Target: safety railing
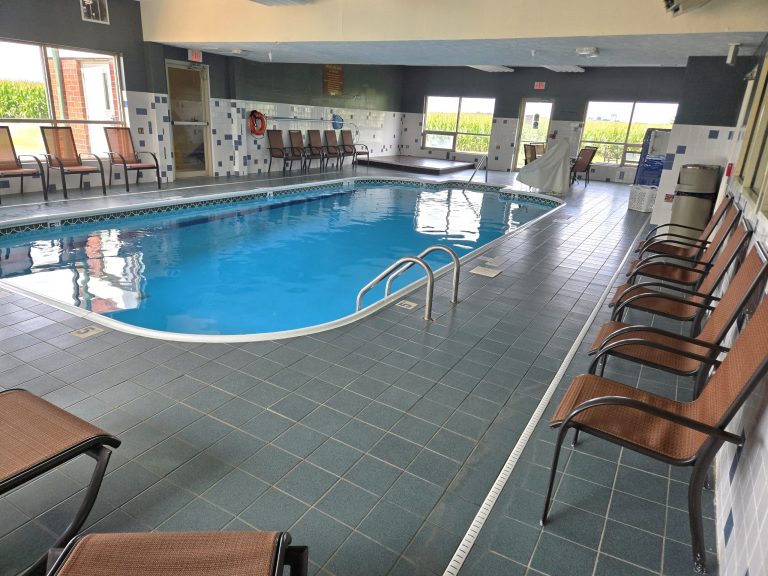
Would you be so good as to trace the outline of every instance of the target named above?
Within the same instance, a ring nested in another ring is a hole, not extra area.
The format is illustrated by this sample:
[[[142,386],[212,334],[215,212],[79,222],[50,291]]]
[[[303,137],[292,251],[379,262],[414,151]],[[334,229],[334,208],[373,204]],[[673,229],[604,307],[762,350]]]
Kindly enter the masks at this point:
[[[476,165],[474,170],[472,174],[465,184],[463,190],[462,188],[462,193],[465,193],[469,185],[473,179],[480,168],[484,165],[486,166],[485,174],[485,178],[486,184],[488,179],[488,171],[487,167],[488,155],[485,155]]]
[[[458,290],[460,278],[460,269],[461,265],[458,257],[452,249],[442,245],[433,245],[421,252],[417,257],[423,259],[432,252],[441,251],[448,253],[452,260],[453,266],[453,275],[451,303],[458,304]],[[391,274],[387,280],[385,287],[385,296],[389,296],[391,291],[391,287],[394,280],[413,266],[412,262],[402,265],[400,269]]]
[[[425,309],[424,320],[432,320],[431,312],[434,288],[434,275],[428,264],[421,257],[408,256],[399,259],[367,284],[361,289],[357,296],[356,305],[356,310],[359,311],[362,306],[362,302],[363,298],[368,291],[396,270],[405,264],[415,265],[416,264],[423,268],[427,276]]]

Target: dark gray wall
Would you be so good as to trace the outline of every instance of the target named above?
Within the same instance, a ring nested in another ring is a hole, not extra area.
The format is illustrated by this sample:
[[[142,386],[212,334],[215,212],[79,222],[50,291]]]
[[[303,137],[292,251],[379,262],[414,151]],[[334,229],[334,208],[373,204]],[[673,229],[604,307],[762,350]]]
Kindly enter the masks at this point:
[[[185,49],[153,43],[146,43],[146,64],[148,91],[158,93],[167,93],[167,79],[165,63],[166,59],[187,62],[189,52]],[[203,64],[209,65],[210,93],[211,97],[226,99],[234,97],[230,85],[232,58],[210,53],[203,53]]]
[[[82,21],[78,2],[74,0],[0,0],[0,37],[11,40],[23,40],[86,49],[100,50],[121,53],[124,59],[126,90],[144,91],[147,87],[143,37],[141,24],[140,3],[133,0],[110,0],[109,6],[110,25]]]
[[[465,67],[404,67],[402,109],[406,112],[423,112],[425,95],[448,96],[491,97],[496,98],[495,115],[501,117],[518,117],[522,98],[541,98],[554,100],[554,120],[583,121],[588,101],[593,100],[678,102],[681,98],[685,68],[589,68],[583,73],[555,73],[542,68],[516,68],[514,73],[488,73]],[[536,92],[533,88],[535,81],[546,81],[546,89]]]
[[[682,96],[675,123],[679,124],[732,126],[736,124],[740,107],[746,86],[745,75],[758,63],[756,58],[738,58],[735,66],[726,65],[724,57],[689,57],[686,69]]]
[[[240,99],[312,105],[362,108],[399,111],[401,103],[403,68],[398,66],[374,66],[344,65],[344,90],[342,96],[324,96],[322,90],[322,66],[313,64],[294,64],[260,63],[237,58],[232,58],[232,77],[233,97]]]

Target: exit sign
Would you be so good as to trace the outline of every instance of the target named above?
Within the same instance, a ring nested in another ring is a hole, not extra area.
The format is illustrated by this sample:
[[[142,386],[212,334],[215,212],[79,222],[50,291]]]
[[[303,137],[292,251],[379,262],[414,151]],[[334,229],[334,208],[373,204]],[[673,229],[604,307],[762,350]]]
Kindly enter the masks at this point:
[[[535,82],[534,85],[534,90],[544,90],[546,85],[546,82]]]
[[[188,49],[188,60],[194,62],[202,62],[203,60],[203,55],[202,51]]]

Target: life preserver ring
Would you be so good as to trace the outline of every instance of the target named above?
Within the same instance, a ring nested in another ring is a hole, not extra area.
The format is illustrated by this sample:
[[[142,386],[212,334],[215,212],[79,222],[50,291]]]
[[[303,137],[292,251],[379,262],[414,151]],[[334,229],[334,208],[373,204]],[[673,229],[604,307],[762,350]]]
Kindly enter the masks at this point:
[[[256,110],[250,111],[249,120],[249,126],[251,134],[258,137],[263,136],[265,132],[267,127],[267,123],[265,115],[260,112]]]

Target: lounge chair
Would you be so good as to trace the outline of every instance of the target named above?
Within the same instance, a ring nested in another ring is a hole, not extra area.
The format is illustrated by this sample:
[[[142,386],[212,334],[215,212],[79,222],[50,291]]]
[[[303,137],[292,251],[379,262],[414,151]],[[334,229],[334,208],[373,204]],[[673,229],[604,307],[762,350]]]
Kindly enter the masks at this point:
[[[585,187],[588,186],[590,179],[590,166],[597,151],[597,147],[591,147],[587,146],[580,150],[575,162],[570,170],[571,174],[571,186],[575,181],[578,173],[584,173]]]
[[[713,264],[729,233],[738,221],[741,212],[733,203],[727,210],[711,241],[697,261],[666,254],[655,254],[632,262],[627,273],[629,283],[633,283],[639,277],[644,276],[663,280],[681,285],[699,287],[707,271]],[[670,259],[678,262],[670,262]]]
[[[292,166],[293,161],[303,161],[303,157],[296,154],[291,147],[285,148],[283,138],[283,132],[280,130],[267,130],[268,143],[269,143],[268,149],[270,153],[270,158],[268,168],[269,173],[271,169],[272,159],[277,158],[283,160],[283,173]]]
[[[712,304],[720,300],[715,294],[733,264],[743,252],[752,234],[751,226],[745,221],[737,226],[726,242],[714,264],[707,272],[702,282],[695,291],[661,281],[648,281],[635,284],[624,284],[617,289],[609,305],[614,308],[611,320],[621,322],[627,310],[634,309],[686,322],[691,322],[691,334],[698,333],[701,321],[706,313],[712,311]]]
[[[130,128],[124,127],[105,127],[104,130],[109,150],[108,154],[110,159],[109,184],[112,186],[113,166],[123,166],[126,191],[129,192],[129,184],[128,171],[132,170],[136,171],[136,184],[138,184],[141,170],[154,170],[156,174],[158,189],[161,189],[161,179],[159,165],[156,155],[151,152],[145,151],[137,153],[133,144]],[[142,162],[138,154],[149,154],[154,162]]]
[[[718,356],[728,350],[721,345],[725,337],[738,318],[742,315],[749,301],[764,287],[768,266],[764,249],[757,243],[738,268],[719,301],[699,332],[689,337],[656,328],[613,321],[603,324],[588,353],[595,356],[588,372],[594,374],[600,365],[602,375],[608,356],[614,356],[682,376],[694,376],[694,397],[698,397],[709,370],[719,365]]]
[[[704,546],[701,496],[708,470],[721,446],[726,442],[742,446],[745,437],[726,431],[731,420],[757,386],[764,381],[768,370],[768,299],[764,299],[719,367],[709,379],[700,396],[691,402],[679,402],[592,374],[579,375],[573,379],[550,422],[551,427],[559,428],[541,523],[546,523],[555,481],[561,447],[568,431],[572,428],[578,433],[582,431],[672,465],[693,467],[688,489],[688,505],[694,567],[698,572],[705,572],[706,555]]]
[[[289,566],[291,576],[306,576],[308,568],[308,552],[306,547],[290,547],[291,537],[287,532],[232,531],[228,532],[186,532],[91,534],[76,539],[66,547],[52,564],[49,576],[139,576],[151,574],[169,576],[281,576],[284,566]]]
[[[326,152],[326,168],[331,157],[336,159],[336,166],[338,170],[343,164],[344,156],[341,148],[338,143],[337,136],[335,130],[325,130],[324,132],[326,144],[325,148]]]
[[[42,183],[42,189],[45,200],[47,200],[47,188],[46,181],[41,162],[39,158],[33,155],[17,155],[14,146],[9,127],[5,126],[0,126],[0,178],[20,177],[20,193],[23,194],[24,188],[24,176],[30,176],[39,175]],[[38,169],[24,167],[21,161],[22,158],[31,158],[37,163]]]
[[[298,130],[289,130],[289,138],[291,153],[301,157],[301,170],[305,170],[306,156],[306,149],[304,145],[302,132]]]
[[[25,390],[12,389],[0,392],[0,495],[5,493],[45,473],[62,464],[85,454],[97,461],[82,502],[73,519],[56,541],[53,547],[63,546],[74,537],[83,525],[94,504],[112,452],[108,447],[117,448],[121,441],[106,432]],[[30,574],[45,565],[44,556],[29,569]]]
[[[534,144],[527,144],[522,145],[524,146],[524,156],[525,166],[531,163],[537,159],[537,155],[536,148]]]
[[[46,179],[50,184],[50,169],[56,169],[60,170],[63,195],[67,199],[66,174],[75,174],[80,176],[80,182],[79,186],[82,190],[84,174],[100,173],[103,193],[106,197],[106,187],[103,166],[101,160],[97,155],[89,153],[78,153],[71,127],[41,127],[43,139],[46,150],[47,165],[46,174]],[[90,157],[96,160],[98,166],[87,166],[82,163],[83,157]]]
[[[307,132],[309,145],[307,146],[305,155],[306,161],[306,169],[309,170],[312,160],[315,159],[319,160],[320,168],[323,169],[326,155],[325,148],[322,144],[321,135],[319,130],[308,130]]]
[[[355,144],[353,138],[351,130],[341,130],[342,145],[344,156],[352,156],[352,160],[353,164],[357,164],[359,156],[365,156],[368,161],[369,159],[369,149],[367,145],[363,144]]]
[[[635,251],[642,255],[647,252],[659,254],[664,254],[682,257],[689,259],[698,259],[709,243],[709,239],[734,200],[732,196],[726,196],[720,204],[715,212],[703,229],[697,229],[686,225],[672,224],[664,224],[654,227],[638,245]],[[699,231],[699,235],[695,238],[672,232],[663,230],[671,227],[689,230],[693,232]]]

